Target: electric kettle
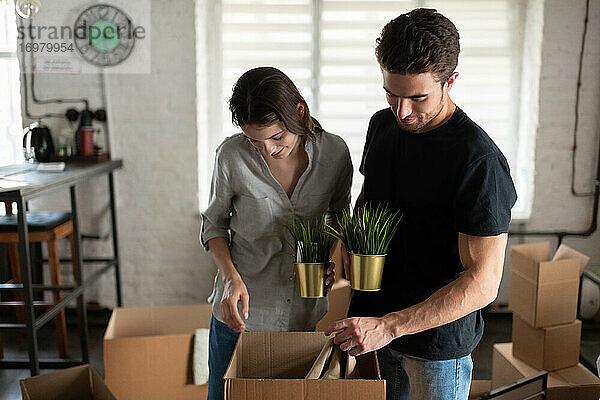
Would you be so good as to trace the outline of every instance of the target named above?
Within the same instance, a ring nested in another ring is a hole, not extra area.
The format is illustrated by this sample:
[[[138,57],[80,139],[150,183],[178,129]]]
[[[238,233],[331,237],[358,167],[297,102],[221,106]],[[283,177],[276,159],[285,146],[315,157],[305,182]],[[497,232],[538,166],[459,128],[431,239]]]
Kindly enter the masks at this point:
[[[42,162],[48,162],[54,157],[55,151],[54,144],[48,127],[44,126],[40,126],[36,123],[31,125],[24,130],[23,145],[24,156],[27,161],[31,162],[35,161]]]

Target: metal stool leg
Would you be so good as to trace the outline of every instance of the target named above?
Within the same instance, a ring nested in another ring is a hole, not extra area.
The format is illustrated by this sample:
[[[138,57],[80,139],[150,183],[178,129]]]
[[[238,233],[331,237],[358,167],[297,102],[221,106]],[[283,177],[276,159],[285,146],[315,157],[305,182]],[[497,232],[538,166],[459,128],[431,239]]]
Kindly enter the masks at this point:
[[[19,256],[21,271],[21,280],[23,283],[23,290],[26,321],[26,330],[29,354],[29,361],[30,371],[32,376],[39,375],[40,371],[39,362],[39,356],[37,338],[37,332],[34,326],[35,318],[35,314],[33,302],[33,297],[31,271],[31,260],[29,250],[29,241],[25,202],[21,197],[17,202],[18,239],[19,243]]]
[[[11,269],[12,279],[14,283],[21,283],[22,281],[20,267],[18,243],[8,243],[8,251]],[[15,311],[16,317],[16,321],[19,323],[25,323],[25,312],[24,305],[20,307],[16,307]],[[15,301],[19,301],[23,302],[24,299],[23,294],[17,291],[13,295]]]
[[[84,281],[84,277],[82,271],[82,257],[80,245],[81,241],[80,236],[75,186],[71,186],[70,189],[71,207],[71,211],[73,226],[74,250],[76,266],[78,280],[78,285],[82,285]],[[80,339],[82,360],[85,364],[89,362],[88,336],[87,315],[84,291],[82,291],[78,297],[77,306],[79,311],[80,331]]]
[[[79,278],[77,268],[75,248],[74,236],[72,232],[68,237],[70,244],[71,259],[72,265],[73,284],[76,286],[79,282]],[[76,311],[77,328],[79,335],[81,335],[80,310],[77,306]]]
[[[62,284],[61,280],[60,265],[57,242],[56,240],[50,240],[47,242],[48,248],[48,261],[50,270],[51,284],[59,286]],[[62,358],[68,358],[69,356],[65,311],[63,308],[55,317],[56,330],[58,343],[59,356]],[[54,291],[53,296],[54,304],[58,303],[63,298],[63,293],[59,291]]]

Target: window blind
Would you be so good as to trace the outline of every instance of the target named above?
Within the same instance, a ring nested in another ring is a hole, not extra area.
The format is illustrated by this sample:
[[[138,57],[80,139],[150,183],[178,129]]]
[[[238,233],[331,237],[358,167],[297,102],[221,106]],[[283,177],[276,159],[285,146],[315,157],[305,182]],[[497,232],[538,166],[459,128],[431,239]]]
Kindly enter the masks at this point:
[[[435,8],[453,21],[460,32],[461,52],[457,69],[459,77],[450,93],[453,100],[492,137],[506,155],[513,171],[517,149],[518,103],[520,54],[515,0],[379,0],[375,1],[357,0],[222,0],[222,91],[220,100],[222,105],[223,137],[233,134],[236,130],[231,124],[227,103],[235,80],[247,69],[262,65],[270,65],[280,68],[296,83],[309,104],[312,114],[319,119],[325,129],[342,136],[349,146],[355,168],[355,176],[352,193],[355,200],[362,183],[362,177],[358,172],[368,121],[374,112],[387,106],[382,85],[381,74],[374,55],[375,41],[384,25],[395,17],[416,7]]]
[[[236,132],[231,124],[231,119],[227,104],[235,81],[247,70],[259,66],[274,66],[285,72],[295,83],[311,108],[313,101],[312,85],[313,75],[313,35],[312,0],[245,1],[241,0],[222,0],[222,94],[223,136],[228,136]]]

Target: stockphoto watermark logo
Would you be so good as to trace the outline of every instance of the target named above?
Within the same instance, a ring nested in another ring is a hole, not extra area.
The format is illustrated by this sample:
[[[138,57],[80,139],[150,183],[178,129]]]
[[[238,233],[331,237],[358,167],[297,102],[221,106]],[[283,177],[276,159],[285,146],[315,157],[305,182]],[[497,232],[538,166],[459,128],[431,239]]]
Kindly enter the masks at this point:
[[[17,36],[21,52],[26,60],[25,64],[30,71],[36,73],[97,73],[101,71],[108,73],[149,73],[151,64],[150,49],[150,0],[140,0],[117,1],[113,3],[92,4],[81,8],[76,0],[61,1],[61,6],[50,10],[46,13],[41,9],[34,18],[21,18],[17,20]],[[73,21],[69,24],[53,24],[54,20],[66,20]],[[73,6],[70,12],[68,6],[70,2]]]

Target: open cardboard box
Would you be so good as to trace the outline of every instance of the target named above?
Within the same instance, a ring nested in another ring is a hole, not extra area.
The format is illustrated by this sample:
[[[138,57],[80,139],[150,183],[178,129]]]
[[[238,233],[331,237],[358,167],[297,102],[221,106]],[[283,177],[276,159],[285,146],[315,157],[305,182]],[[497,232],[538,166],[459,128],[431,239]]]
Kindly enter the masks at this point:
[[[545,242],[512,246],[510,250],[511,266],[509,298],[509,306],[512,311],[531,326],[538,328],[574,322],[576,318],[580,274],[590,258],[564,245],[560,247],[551,261],[550,254],[550,242]]]
[[[88,364],[80,366],[66,369],[21,380],[20,383],[23,400],[117,400],[105,385],[99,373]]]
[[[230,363],[224,377],[226,400],[294,400],[298,399],[325,400],[341,399],[348,400],[358,399],[385,400],[386,391],[385,382],[380,375],[376,352],[372,352],[356,358],[360,378],[331,380],[325,379],[304,379],[328,339],[322,332],[245,332],[240,335]]]
[[[548,374],[548,381],[547,400],[598,400],[600,397],[600,379],[581,364],[576,366],[554,371]],[[522,378],[531,376],[539,372],[539,370],[513,357],[513,343],[498,343],[493,345],[492,389],[493,389],[513,383]]]
[[[195,330],[199,328],[210,328],[211,304],[196,305],[129,308],[116,308],[113,312],[104,337],[104,364],[106,384],[119,400],[192,400],[205,399],[207,395],[207,385],[193,385],[193,347]]]
[[[182,400],[207,398],[207,385],[193,385],[192,364],[194,333],[197,328],[209,328],[212,311],[210,304],[194,305],[157,307],[120,308],[114,309],[104,337],[104,353],[105,383],[120,400],[148,400],[159,399]],[[346,317],[350,296],[349,282],[342,279],[335,283],[329,298],[329,311],[319,323],[317,329],[324,329],[332,322]]]

